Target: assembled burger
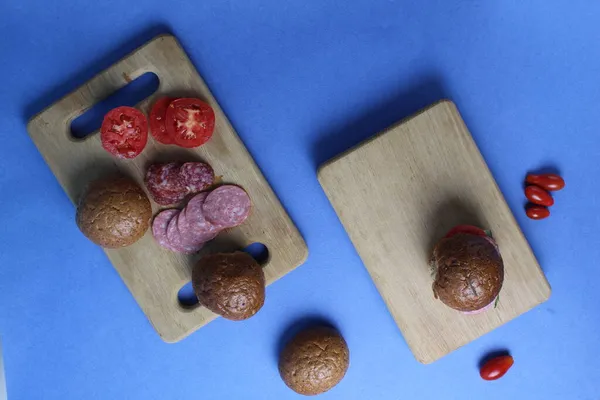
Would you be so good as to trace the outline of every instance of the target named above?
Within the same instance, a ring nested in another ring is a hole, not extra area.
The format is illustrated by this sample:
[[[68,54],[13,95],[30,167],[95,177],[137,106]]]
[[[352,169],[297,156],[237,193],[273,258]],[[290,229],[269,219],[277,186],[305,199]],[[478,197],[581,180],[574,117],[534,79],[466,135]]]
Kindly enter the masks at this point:
[[[504,279],[504,270],[503,261],[496,243],[490,233],[474,226],[466,225],[460,225],[450,230],[436,245],[430,260],[430,264],[434,281],[432,287],[435,298],[439,299],[447,306],[466,314],[475,314],[485,311],[494,306],[498,298]]]

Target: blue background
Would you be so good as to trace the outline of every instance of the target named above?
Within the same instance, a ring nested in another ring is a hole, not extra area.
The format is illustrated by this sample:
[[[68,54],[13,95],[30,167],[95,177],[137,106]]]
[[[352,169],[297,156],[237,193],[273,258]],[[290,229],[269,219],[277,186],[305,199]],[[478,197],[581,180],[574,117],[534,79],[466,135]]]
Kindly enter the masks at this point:
[[[0,73],[3,79],[0,95],[0,325],[10,399],[301,399],[281,382],[277,369],[277,354],[282,335],[299,320],[318,318],[329,320],[343,332],[351,351],[351,366],[343,382],[322,399],[600,399],[599,235],[600,177],[600,2],[578,0],[567,2],[507,0],[490,1],[424,0],[277,0],[130,1],[31,1],[3,0],[0,5]],[[102,252],[77,232],[73,208],[26,132],[27,119],[155,35],[170,31],[179,38],[307,241],[310,251],[308,262],[267,289],[267,303],[256,317],[240,324],[218,319],[176,345],[163,344]],[[315,168],[327,158],[444,96],[455,101],[554,289],[550,301],[431,365],[420,365],[412,356],[317,181]],[[557,194],[552,217],[539,223],[525,218],[522,181],[528,169],[557,168],[567,180],[567,189]],[[478,362],[487,351],[509,349],[517,363],[499,382],[484,382],[478,376]]]

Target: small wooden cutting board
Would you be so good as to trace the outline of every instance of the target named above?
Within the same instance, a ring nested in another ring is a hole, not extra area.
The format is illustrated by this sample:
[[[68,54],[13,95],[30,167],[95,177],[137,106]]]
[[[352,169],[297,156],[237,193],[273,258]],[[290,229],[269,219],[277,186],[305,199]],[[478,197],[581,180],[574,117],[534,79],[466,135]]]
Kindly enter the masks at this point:
[[[319,170],[319,180],[383,298],[417,360],[423,363],[432,362],[516,317],[548,299],[551,288],[454,104],[448,101],[442,101],[326,163]],[[428,260],[435,244],[449,229],[458,224],[471,224],[491,230],[499,246],[505,267],[505,279],[497,307],[479,315],[464,315],[447,307],[433,296],[431,275]]]
[[[202,306],[184,307],[178,302],[178,292],[191,278],[191,269],[197,259],[205,253],[239,250],[255,242],[265,244],[269,252],[269,258],[264,267],[267,283],[270,284],[303,263],[307,256],[306,244],[204,82],[175,38],[169,34],[156,38],[124,58],[33,118],[28,125],[29,134],[58,180],[72,201],[76,203],[86,185],[94,178],[117,171],[134,178],[143,188],[143,179],[147,166],[156,161],[204,161],[209,163],[223,182],[240,185],[247,191],[253,203],[253,210],[247,221],[239,227],[223,233],[205,246],[199,255],[189,256],[171,252],[160,247],[154,240],[150,231],[138,242],[126,248],[105,251],[114,266],[160,336],[167,342],[179,341],[217,316]],[[198,97],[209,103],[215,111],[216,121],[215,131],[211,140],[201,148],[189,149],[162,145],[151,139],[142,154],[132,160],[118,160],[102,149],[98,132],[82,140],[74,139],[70,133],[70,125],[73,120],[97,103],[146,72],[154,72],[161,81],[155,94],[135,106],[147,115],[154,102],[162,96],[181,97]],[[153,203],[154,213],[159,208]]]

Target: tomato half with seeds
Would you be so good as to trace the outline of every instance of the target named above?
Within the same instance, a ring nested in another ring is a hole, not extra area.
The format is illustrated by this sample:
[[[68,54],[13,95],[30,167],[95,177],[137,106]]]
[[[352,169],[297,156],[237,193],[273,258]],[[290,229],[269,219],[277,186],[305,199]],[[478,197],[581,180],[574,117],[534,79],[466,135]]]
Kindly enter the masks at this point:
[[[513,357],[509,355],[504,355],[502,356],[495,357],[485,362],[485,364],[481,367],[480,371],[480,375],[482,379],[487,380],[495,380],[500,378],[505,375],[507,371],[511,368],[514,363]]]
[[[141,153],[146,145],[148,136],[148,124],[145,115],[140,111],[134,108],[125,106],[118,107],[110,111],[105,115],[101,128],[101,142],[104,149],[113,155],[119,158],[132,159]]]
[[[152,108],[149,116],[150,126],[150,131],[155,140],[163,144],[173,144],[174,142],[172,137],[167,132],[165,121],[167,109],[169,105],[173,100],[173,98],[167,97],[162,97],[155,102]]]
[[[166,127],[168,135],[172,137],[175,144],[187,148],[191,148],[201,146],[211,138],[214,131],[215,123],[215,115],[212,107],[199,99],[191,98],[181,98],[173,101],[169,104],[166,114]]]
[[[487,235],[485,231],[477,227],[470,225],[460,225],[453,228],[446,234],[445,238],[449,238],[457,234],[461,233],[470,234],[478,236],[486,237]]]

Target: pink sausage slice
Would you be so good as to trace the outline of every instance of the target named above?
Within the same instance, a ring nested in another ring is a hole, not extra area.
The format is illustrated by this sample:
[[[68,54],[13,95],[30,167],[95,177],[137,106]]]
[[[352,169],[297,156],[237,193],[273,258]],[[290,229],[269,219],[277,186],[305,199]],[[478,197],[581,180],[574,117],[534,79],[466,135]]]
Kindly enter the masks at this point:
[[[252,205],[248,194],[240,187],[232,185],[223,185],[209,193],[202,207],[203,213],[207,221],[222,229],[238,226],[246,220],[250,213]]]
[[[182,213],[179,217],[179,227],[183,240],[186,245],[194,246],[206,242],[215,238],[220,231],[219,227],[207,221],[204,216],[203,207],[204,202],[208,195],[208,193],[200,193],[191,199]]]
[[[166,233],[168,245],[172,250],[178,252],[188,254],[194,253],[200,250],[203,244],[201,243],[195,246],[188,245],[184,240],[179,229],[179,218],[182,212],[180,212],[170,220],[167,227],[167,233]]]
[[[152,232],[153,236],[159,245],[170,250],[173,250],[169,244],[167,237],[167,230],[169,222],[179,213],[179,210],[173,209],[168,209],[163,211],[162,211],[156,215],[153,221],[152,228]]]
[[[202,162],[188,162],[183,164],[180,170],[180,173],[187,188],[188,192],[193,193],[203,191],[213,184],[215,179],[214,171],[210,165]]]
[[[184,181],[180,173],[181,163],[172,162],[164,164],[154,164],[149,167],[145,176],[145,183],[149,193],[155,202],[162,205],[169,205],[181,202],[185,197],[187,193],[187,189]]]

